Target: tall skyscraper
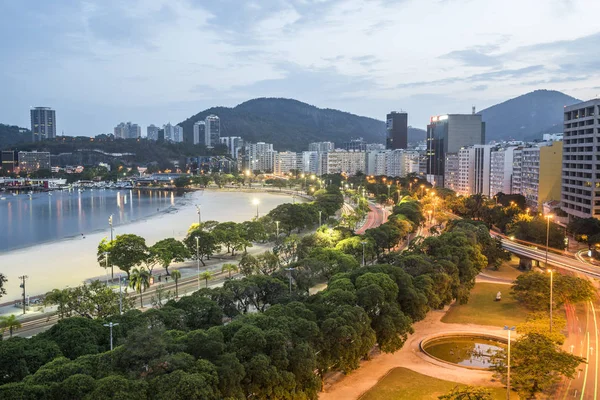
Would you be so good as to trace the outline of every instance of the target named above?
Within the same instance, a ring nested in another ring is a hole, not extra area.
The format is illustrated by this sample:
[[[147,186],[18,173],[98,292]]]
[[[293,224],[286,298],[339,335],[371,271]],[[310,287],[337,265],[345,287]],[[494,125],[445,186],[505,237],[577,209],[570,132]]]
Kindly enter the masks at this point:
[[[394,150],[397,149],[406,149],[408,145],[408,114],[404,112],[399,112],[393,111],[389,114],[387,114],[386,121],[387,138],[386,141],[386,148]]]
[[[214,147],[220,143],[220,131],[221,133],[220,124],[220,120],[218,116],[214,115],[208,115],[205,120],[205,125],[206,133],[210,139],[210,144],[207,144],[207,147]]]
[[[183,128],[178,125],[173,126],[170,122],[163,126],[164,134],[164,140],[175,143],[179,143],[183,142]]]
[[[48,107],[36,107],[30,110],[32,141],[35,142],[47,139],[52,139],[56,137],[56,119],[55,110]]]
[[[430,123],[427,127],[427,154],[428,158],[427,171],[427,177],[428,181],[440,187],[444,187],[445,162],[447,153],[458,153],[461,148],[485,143],[485,125],[480,114],[450,114],[431,117]]]
[[[206,139],[206,129],[205,121],[198,121],[194,123],[193,128],[193,144],[195,145],[202,144],[208,146]]]
[[[114,135],[116,139],[137,139],[141,137],[141,127],[137,124],[128,122],[126,123],[121,123],[114,128]]]
[[[156,126],[152,124],[147,127],[147,139],[150,140],[156,141],[158,140],[158,136],[159,128]]]
[[[562,210],[574,217],[587,218],[591,217],[600,218],[600,175],[598,171],[600,167],[600,147],[597,146],[600,140],[600,98],[564,107],[564,147],[562,159]]]

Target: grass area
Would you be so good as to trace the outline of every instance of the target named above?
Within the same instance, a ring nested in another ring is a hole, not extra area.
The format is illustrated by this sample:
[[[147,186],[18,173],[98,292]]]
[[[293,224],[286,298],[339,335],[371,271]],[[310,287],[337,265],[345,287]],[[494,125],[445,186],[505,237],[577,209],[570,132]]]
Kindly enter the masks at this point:
[[[396,368],[392,370],[371,389],[359,398],[362,400],[418,400],[422,399],[427,400],[437,400],[439,396],[445,394],[451,390],[457,385],[464,386],[457,383],[426,376],[405,368]],[[506,399],[506,390],[503,388],[490,388],[493,399],[503,400]],[[518,395],[511,393],[511,399],[518,399]]]
[[[514,280],[523,272],[518,269],[519,265],[519,258],[511,255],[511,260],[503,263],[497,271],[491,268],[487,268],[482,271],[483,274],[497,278],[504,279],[509,279]]]
[[[507,285],[490,283],[477,283],[471,292],[469,300],[467,304],[460,305],[455,303],[442,318],[442,322],[447,323],[472,324],[496,326],[515,325],[525,321],[527,310],[519,304],[510,294],[511,285]],[[499,302],[495,301],[496,293],[500,291],[503,299]]]

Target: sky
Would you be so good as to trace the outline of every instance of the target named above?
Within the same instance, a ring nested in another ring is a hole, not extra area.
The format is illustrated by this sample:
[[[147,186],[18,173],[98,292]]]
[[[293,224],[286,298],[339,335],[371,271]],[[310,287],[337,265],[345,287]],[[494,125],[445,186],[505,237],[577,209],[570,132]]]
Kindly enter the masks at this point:
[[[58,134],[91,136],[111,132],[120,121],[131,121],[145,126],[177,123],[211,106],[232,106],[256,97],[290,97],[323,108],[333,108],[383,120],[390,110],[409,112],[409,125],[424,128],[430,116],[445,113],[469,113],[474,105],[479,110],[536,89],[559,90],[585,101],[600,94],[600,0],[182,0],[0,0],[0,122],[29,127],[29,108],[46,105],[56,110]]]

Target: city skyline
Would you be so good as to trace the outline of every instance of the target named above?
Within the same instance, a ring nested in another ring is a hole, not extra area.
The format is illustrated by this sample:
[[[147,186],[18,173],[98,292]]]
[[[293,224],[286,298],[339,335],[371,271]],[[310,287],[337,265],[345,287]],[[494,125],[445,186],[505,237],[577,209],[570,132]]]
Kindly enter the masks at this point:
[[[334,108],[382,120],[389,110],[402,109],[409,113],[409,125],[424,128],[430,116],[445,112],[468,113],[472,104],[481,109],[536,88],[559,90],[583,100],[596,96],[600,89],[597,67],[600,56],[589,49],[598,47],[600,36],[593,26],[600,4],[583,1],[566,1],[490,4],[484,16],[468,1],[441,2],[433,1],[374,2],[340,1],[306,2],[286,1],[249,3],[237,8],[219,3],[157,0],[143,3],[92,2],[39,4],[39,8],[13,2],[3,5],[3,29],[20,35],[2,35],[12,41],[3,43],[7,56],[12,59],[0,81],[7,92],[2,122],[27,127],[27,108],[43,103],[60,112],[57,131],[72,135],[93,135],[110,132],[118,121],[136,120],[144,127],[156,122],[155,116],[177,122],[214,105],[232,106],[254,97],[290,97],[321,107]],[[39,22],[43,29],[23,31],[15,28],[26,20]],[[48,62],[45,70],[34,69],[32,59]],[[425,20],[437,29],[426,33],[418,23]],[[405,40],[420,31],[418,40]],[[312,43],[320,37],[318,49]]]

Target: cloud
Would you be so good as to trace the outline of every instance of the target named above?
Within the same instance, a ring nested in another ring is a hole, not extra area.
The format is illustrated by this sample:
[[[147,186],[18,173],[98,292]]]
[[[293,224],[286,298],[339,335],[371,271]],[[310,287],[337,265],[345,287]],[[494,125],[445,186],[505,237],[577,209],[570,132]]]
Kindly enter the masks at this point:
[[[453,51],[444,55],[439,57],[442,58],[449,59],[458,61],[465,65],[471,66],[482,67],[496,66],[501,64],[501,62],[498,58],[483,53],[477,50],[471,49],[473,50],[461,50]]]

